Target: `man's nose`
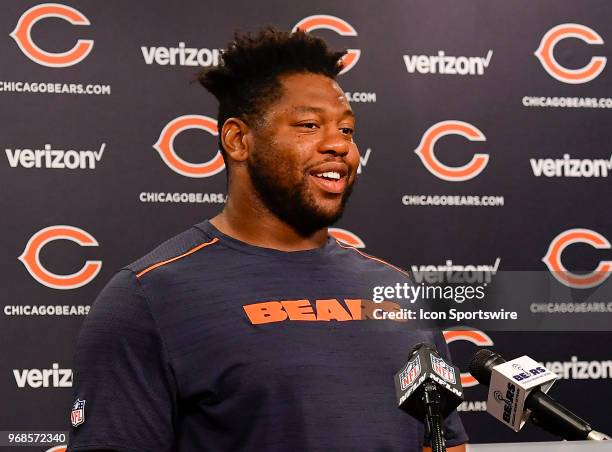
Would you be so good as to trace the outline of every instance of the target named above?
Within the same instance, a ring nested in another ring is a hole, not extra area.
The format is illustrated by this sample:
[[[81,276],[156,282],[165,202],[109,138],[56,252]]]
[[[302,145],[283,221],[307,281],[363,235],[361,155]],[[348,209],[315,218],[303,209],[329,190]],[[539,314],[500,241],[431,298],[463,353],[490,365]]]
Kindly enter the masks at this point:
[[[330,154],[345,156],[350,150],[351,141],[337,128],[330,128],[325,134],[323,139],[319,147],[319,153]]]

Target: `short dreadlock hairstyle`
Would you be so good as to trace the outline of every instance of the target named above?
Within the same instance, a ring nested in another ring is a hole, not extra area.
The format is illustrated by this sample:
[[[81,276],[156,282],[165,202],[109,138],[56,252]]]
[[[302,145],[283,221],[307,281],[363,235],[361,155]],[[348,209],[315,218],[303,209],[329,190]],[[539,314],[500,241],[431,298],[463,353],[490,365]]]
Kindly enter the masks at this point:
[[[282,94],[279,76],[305,72],[321,74],[334,79],[342,69],[341,58],[347,51],[332,52],[323,40],[299,30],[293,33],[285,32],[269,26],[265,28],[255,35],[235,33],[234,39],[222,54],[222,60],[220,66],[203,71],[198,77],[198,81],[218,99],[218,117],[219,130],[229,117],[238,117],[253,127],[257,127],[257,118],[262,116],[265,108],[280,98]],[[225,152],[219,135],[219,147],[225,159]]]

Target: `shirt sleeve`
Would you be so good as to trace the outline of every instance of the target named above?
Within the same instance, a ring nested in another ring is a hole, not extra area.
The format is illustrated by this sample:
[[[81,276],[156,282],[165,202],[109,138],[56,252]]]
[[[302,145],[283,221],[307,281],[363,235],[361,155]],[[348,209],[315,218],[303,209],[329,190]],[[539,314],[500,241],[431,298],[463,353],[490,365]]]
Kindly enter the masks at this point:
[[[467,443],[469,439],[458,413],[455,409],[445,420],[444,433],[447,447],[451,447],[466,443]],[[451,355],[447,344],[443,336],[439,330],[434,333],[434,344],[441,356],[450,363],[452,363]]]
[[[74,373],[73,384],[74,400],[71,412],[72,426],[68,451],[80,451],[101,449],[119,451],[169,451],[173,449],[174,435],[173,421],[176,411],[176,387],[170,368],[168,355],[145,296],[136,277],[132,271],[125,269],[115,275],[97,298],[83,324],[78,340],[73,366]]]

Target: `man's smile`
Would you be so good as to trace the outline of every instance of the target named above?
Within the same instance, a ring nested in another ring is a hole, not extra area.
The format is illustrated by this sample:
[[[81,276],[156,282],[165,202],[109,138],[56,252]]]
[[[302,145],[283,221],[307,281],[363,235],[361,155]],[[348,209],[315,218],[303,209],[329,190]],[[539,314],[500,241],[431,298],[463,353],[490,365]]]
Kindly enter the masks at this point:
[[[319,164],[309,170],[309,175],[317,186],[327,193],[340,194],[344,192],[348,185],[348,181],[349,169],[345,163],[337,162],[326,162],[328,163]]]

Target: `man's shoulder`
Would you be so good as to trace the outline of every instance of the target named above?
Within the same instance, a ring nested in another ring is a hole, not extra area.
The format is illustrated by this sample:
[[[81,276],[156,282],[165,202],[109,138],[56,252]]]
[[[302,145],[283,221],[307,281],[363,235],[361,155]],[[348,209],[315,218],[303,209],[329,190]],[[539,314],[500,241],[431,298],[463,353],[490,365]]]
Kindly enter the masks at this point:
[[[138,278],[179,261],[217,242],[217,238],[207,235],[200,226],[202,222],[170,238],[159,245],[143,256],[123,268],[134,273]]]
[[[403,278],[411,278],[408,272],[402,268],[389,262],[386,260],[368,253],[361,249],[344,243],[335,239],[337,248],[344,257],[350,260],[353,264],[359,266],[364,271],[368,271],[381,272]]]
[[[88,315],[87,325],[97,322],[113,325],[108,329],[122,335],[121,329],[127,325],[133,330],[138,329],[133,325],[155,328],[153,320],[157,317],[156,311],[160,306],[153,301],[162,299],[170,292],[174,293],[186,280],[193,287],[200,283],[193,276],[204,265],[209,266],[209,260],[206,256],[205,248],[218,242],[218,238],[210,236],[200,223],[168,239],[140,258],[116,272],[98,295]],[[203,261],[200,256],[205,256]]]

